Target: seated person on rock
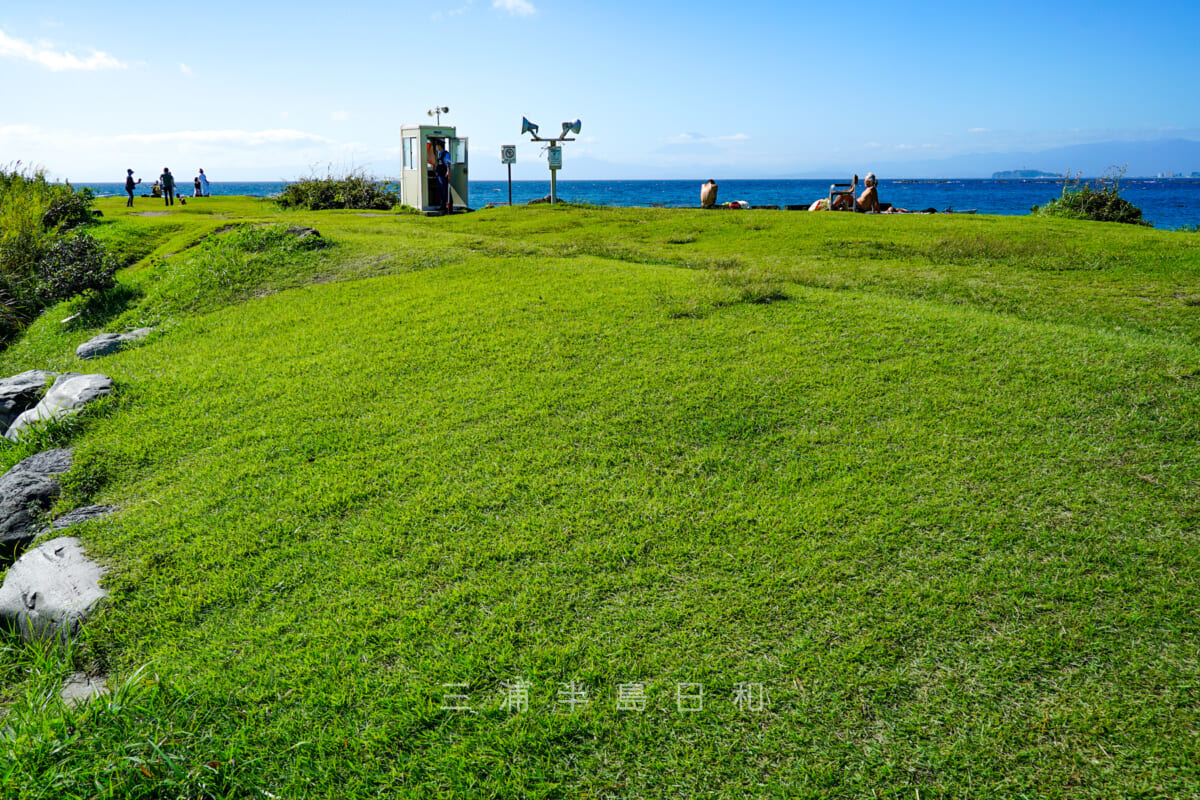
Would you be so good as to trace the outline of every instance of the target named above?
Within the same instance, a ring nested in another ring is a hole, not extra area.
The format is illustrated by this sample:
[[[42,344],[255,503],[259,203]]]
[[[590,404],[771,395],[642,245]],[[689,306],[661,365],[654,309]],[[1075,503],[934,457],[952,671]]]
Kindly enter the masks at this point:
[[[865,178],[865,188],[861,195],[854,201],[854,210],[858,212],[885,213],[906,213],[907,209],[894,208],[890,203],[880,203],[878,197],[877,177],[872,173],[868,173]],[[845,207],[852,199],[848,194],[836,197],[831,207],[834,210]]]

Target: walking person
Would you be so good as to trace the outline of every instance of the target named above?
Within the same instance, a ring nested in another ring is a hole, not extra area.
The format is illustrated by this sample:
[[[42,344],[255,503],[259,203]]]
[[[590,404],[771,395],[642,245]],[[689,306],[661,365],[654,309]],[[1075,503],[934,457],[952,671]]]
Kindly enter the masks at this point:
[[[159,180],[163,195],[164,205],[173,205],[175,192],[175,180],[168,167],[164,167],[164,170]]]
[[[208,179],[204,172],[203,168],[199,168],[199,172],[198,179],[200,183],[201,192],[201,196],[206,197],[210,197],[210,188]]]
[[[136,185],[141,183],[141,179],[139,178],[135,181],[133,177],[134,171],[131,169],[127,169],[127,176],[125,182],[125,190],[128,196],[126,207],[133,207],[133,200],[135,188]]]

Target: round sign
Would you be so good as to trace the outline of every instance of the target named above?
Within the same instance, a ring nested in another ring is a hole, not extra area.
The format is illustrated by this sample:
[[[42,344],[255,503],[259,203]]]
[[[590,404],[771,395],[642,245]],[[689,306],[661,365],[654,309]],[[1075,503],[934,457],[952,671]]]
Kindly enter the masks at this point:
[[[511,164],[516,163],[516,145],[505,145],[501,147],[501,158],[502,164]]]

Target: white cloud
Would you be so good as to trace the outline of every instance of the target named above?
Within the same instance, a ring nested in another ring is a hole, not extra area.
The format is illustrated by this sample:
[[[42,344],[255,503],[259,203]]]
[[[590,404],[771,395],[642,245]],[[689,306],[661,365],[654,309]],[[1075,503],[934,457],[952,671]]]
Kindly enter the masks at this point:
[[[536,14],[536,8],[527,0],[493,0],[492,7],[517,16],[528,16]]]
[[[46,43],[35,44],[10,37],[0,29],[0,56],[27,60],[54,71],[80,70],[89,71],[108,69],[124,69],[128,66],[109,54],[94,50],[91,55],[85,58],[81,58],[69,52],[52,50]]]
[[[331,113],[331,120],[336,121],[345,121],[349,119],[349,115],[347,111],[343,110],[338,110]]]
[[[192,131],[182,131],[148,134],[125,134],[114,137],[114,142],[150,145],[168,144],[219,145],[231,145],[247,147],[257,147],[269,145],[292,144],[306,145],[311,144],[333,145],[333,140],[291,129],[274,129],[258,131],[226,130]]]
[[[179,66],[181,72],[185,75],[190,77],[194,74],[192,69],[187,65],[183,63],[180,63]]]
[[[703,134],[695,133],[683,133],[668,138],[666,141],[669,144],[695,144],[699,143],[712,144],[738,142],[750,140],[749,136],[743,133],[738,133],[730,135],[718,136],[707,136]]]
[[[9,125],[0,126],[0,136],[25,137],[33,137],[39,134],[39,129],[33,125],[23,124],[11,124]]]
[[[990,129],[982,127],[977,127],[968,129],[967,133],[990,133],[991,131]]]
[[[148,175],[151,164],[155,175],[162,165],[199,164],[212,168],[213,175],[228,180],[274,180],[311,171],[313,165],[348,164],[369,168],[378,163],[380,171],[389,174],[399,169],[399,158],[373,145],[352,141],[343,141],[289,128],[251,130],[234,129],[98,134],[74,128],[45,128],[28,122],[0,122],[0,153],[18,154],[25,164],[43,165],[57,179],[104,181],[121,179],[127,166]]]

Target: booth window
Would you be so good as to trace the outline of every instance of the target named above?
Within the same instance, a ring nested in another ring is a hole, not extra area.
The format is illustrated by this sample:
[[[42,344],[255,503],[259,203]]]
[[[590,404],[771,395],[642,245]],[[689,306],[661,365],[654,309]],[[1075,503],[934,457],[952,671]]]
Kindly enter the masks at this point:
[[[466,146],[463,140],[455,138],[450,140],[451,144],[451,159],[453,164],[462,164],[466,163]]]
[[[403,169],[417,169],[419,163],[417,159],[417,137],[405,137],[403,140]]]

